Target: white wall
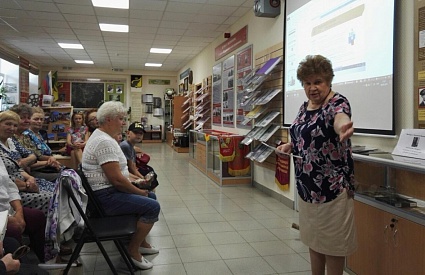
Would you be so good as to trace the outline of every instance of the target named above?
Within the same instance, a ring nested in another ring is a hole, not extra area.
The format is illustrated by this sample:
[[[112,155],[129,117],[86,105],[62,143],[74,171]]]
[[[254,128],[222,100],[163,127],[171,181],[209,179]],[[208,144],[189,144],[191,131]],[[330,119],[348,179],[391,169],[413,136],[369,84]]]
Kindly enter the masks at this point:
[[[399,25],[397,27],[396,40],[395,63],[397,66],[395,72],[395,115],[396,133],[399,134],[402,128],[412,128],[414,121],[413,117],[414,113],[413,99],[414,95],[413,55],[414,27],[413,17],[414,11],[414,1],[396,1],[398,6],[396,7]],[[253,50],[254,54],[283,41],[284,11],[282,6],[281,15],[275,19],[255,17],[252,11],[247,13],[244,17],[233,25],[227,32],[234,33],[246,25],[248,25],[248,43],[241,48],[253,43]],[[235,54],[239,49],[222,58],[216,62],[214,59],[214,48],[226,39],[218,38],[185,66],[181,69],[180,73],[190,67],[192,69],[194,77],[194,83],[201,82],[202,79],[212,74],[212,69],[213,65],[224,60],[230,55]],[[254,180],[264,186],[292,200],[294,199],[294,188],[293,172],[291,176],[291,182],[289,191],[281,191],[274,182],[274,172],[254,164]],[[361,144],[379,148],[391,152],[397,142],[397,136],[392,137],[364,136],[355,135],[352,139],[353,144]],[[226,131],[232,131],[232,128],[227,128],[213,127],[214,129]],[[234,133],[245,134],[246,130],[234,129]]]

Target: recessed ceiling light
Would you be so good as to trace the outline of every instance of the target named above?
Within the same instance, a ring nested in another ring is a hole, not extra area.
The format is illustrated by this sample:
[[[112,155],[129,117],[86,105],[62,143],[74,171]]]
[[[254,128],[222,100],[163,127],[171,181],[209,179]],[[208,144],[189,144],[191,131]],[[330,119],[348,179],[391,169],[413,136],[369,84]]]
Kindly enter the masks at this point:
[[[123,9],[129,9],[129,0],[92,0],[92,2],[93,6],[98,7],[112,8]]]
[[[167,54],[171,53],[172,49],[155,48],[151,48],[150,51],[152,53],[158,53]]]
[[[160,67],[163,65],[160,63],[145,63],[145,66],[148,67]]]
[[[68,49],[84,49],[84,47],[80,44],[64,43],[58,43],[58,44],[61,48]]]
[[[94,64],[94,62],[90,60],[75,60],[76,63],[83,64]]]
[[[100,28],[102,31],[117,32],[129,32],[129,27],[128,25],[124,25],[112,24],[99,23]]]

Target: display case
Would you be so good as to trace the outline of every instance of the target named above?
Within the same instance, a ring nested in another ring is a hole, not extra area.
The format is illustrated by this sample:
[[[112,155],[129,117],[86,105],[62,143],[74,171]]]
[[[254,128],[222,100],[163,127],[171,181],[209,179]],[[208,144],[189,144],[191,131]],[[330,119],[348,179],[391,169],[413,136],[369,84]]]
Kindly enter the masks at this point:
[[[425,161],[417,159],[396,156],[386,153],[380,152],[376,154],[372,153],[368,155],[354,154],[355,166],[356,191],[354,204],[355,210],[355,220],[358,242],[358,248],[356,252],[347,258],[347,268],[357,274],[425,274],[425,245],[425,182]]]
[[[252,180],[251,171],[251,161],[245,157],[249,151],[249,147],[241,144],[242,136],[220,131],[204,130],[200,132],[191,129],[190,133],[189,150],[190,160],[191,164],[207,175],[211,179],[219,185],[222,186],[246,184],[251,184]],[[223,153],[223,144],[226,143],[224,147],[232,149],[226,151],[226,154]]]

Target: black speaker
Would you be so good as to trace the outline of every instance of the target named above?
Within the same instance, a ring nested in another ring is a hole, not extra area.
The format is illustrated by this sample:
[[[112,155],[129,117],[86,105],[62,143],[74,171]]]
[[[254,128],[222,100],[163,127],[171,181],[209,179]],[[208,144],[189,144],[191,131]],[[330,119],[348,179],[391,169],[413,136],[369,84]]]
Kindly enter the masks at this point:
[[[280,15],[281,5],[280,7],[281,1],[279,0],[254,0],[254,10],[255,16],[260,17],[265,17],[274,18]]]

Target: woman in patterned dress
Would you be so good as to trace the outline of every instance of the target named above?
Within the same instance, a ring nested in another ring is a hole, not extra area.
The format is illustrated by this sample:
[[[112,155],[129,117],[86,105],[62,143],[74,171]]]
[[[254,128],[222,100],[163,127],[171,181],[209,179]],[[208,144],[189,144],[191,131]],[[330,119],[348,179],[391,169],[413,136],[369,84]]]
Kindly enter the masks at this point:
[[[275,152],[279,155],[292,153],[303,158],[294,160],[296,185],[299,197],[299,224],[301,241],[309,247],[312,275],[325,275],[325,265],[328,274],[337,275],[342,274],[346,257],[355,251],[356,247],[353,198],[354,190],[354,179],[353,162],[350,138],[354,131],[349,102],[344,96],[332,90],[333,71],[331,62],[326,58],[320,55],[306,57],[299,65],[297,72],[297,77],[301,82],[308,100],[302,104],[296,117],[290,128],[291,141],[278,147]]]
[[[0,155],[6,167],[9,176],[19,189],[23,206],[42,210],[46,215],[48,209],[49,203],[55,187],[55,183],[46,180],[41,178],[35,178],[25,171],[20,164],[21,159],[32,154],[32,152],[23,147],[19,142],[14,142],[11,137],[13,136],[17,129],[20,119],[19,115],[12,111],[5,111],[0,113]]]

